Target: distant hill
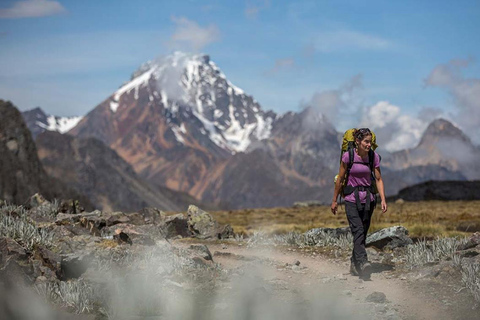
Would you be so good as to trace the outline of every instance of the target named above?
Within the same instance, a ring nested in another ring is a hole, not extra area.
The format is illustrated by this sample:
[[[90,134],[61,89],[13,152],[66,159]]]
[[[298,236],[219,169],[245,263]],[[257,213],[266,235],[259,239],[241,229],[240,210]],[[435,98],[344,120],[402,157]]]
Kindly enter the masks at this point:
[[[403,189],[399,191],[398,195],[393,198],[397,199],[402,199],[408,201],[440,200],[480,200],[480,181],[429,181],[411,186]]]
[[[97,208],[109,211],[135,211],[145,207],[154,207],[168,211],[175,211],[186,210],[189,204],[201,205],[197,200],[186,194],[164,188],[156,188],[136,175],[132,167],[101,141],[94,138],[79,139],[69,135],[51,131],[47,131],[40,134],[36,141],[40,160],[48,173],[79,192],[86,195]]]

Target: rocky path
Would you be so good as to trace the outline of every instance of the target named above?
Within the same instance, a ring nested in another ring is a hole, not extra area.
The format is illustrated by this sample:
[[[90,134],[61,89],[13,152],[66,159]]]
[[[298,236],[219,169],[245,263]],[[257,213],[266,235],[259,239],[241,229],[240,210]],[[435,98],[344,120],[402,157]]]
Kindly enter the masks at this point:
[[[371,319],[475,319],[477,310],[467,314],[452,311],[449,305],[441,302],[435,292],[427,294],[425,289],[413,288],[411,282],[402,277],[394,276],[391,271],[379,264],[374,265],[374,272],[369,280],[365,281],[348,274],[348,263],[335,261],[315,253],[306,253],[290,248],[250,248],[236,244],[208,244],[215,262],[218,263],[232,275],[231,282],[248,283],[245,295],[251,295],[260,292],[276,301],[280,301],[283,307],[290,304],[294,306],[284,312],[302,313],[307,311],[324,314],[319,318]],[[226,284],[226,288],[241,291],[235,284]],[[302,303],[305,308],[298,308]]]

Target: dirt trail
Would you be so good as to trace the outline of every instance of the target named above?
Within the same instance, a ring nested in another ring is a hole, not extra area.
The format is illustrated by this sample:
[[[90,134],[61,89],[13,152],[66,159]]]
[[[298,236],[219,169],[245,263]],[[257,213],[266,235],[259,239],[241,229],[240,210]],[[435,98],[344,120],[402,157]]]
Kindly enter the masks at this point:
[[[288,300],[288,295],[309,288],[313,288],[324,295],[328,295],[333,299],[338,299],[335,295],[339,295],[342,301],[361,314],[366,318],[383,319],[434,319],[439,320],[464,318],[452,314],[450,309],[433,295],[429,295],[412,288],[408,281],[393,277],[391,271],[374,264],[374,272],[368,282],[348,274],[349,263],[345,262],[337,262],[320,255],[296,251],[295,249],[249,248],[235,244],[224,245],[220,244],[207,244],[214,257],[214,261],[227,270],[241,270],[255,266],[261,269],[264,280],[275,284],[277,289],[280,282],[280,288],[274,293]],[[374,292],[381,292],[385,294],[387,301],[366,302],[367,297]],[[294,262],[301,262],[298,266]]]

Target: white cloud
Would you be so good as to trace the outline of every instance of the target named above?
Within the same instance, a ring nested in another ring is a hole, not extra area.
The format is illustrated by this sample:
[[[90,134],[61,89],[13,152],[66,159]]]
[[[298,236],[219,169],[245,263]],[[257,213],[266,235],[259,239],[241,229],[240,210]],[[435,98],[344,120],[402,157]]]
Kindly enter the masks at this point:
[[[25,1],[19,1],[15,3],[11,8],[4,9],[0,9],[0,18],[19,18],[40,17],[47,16],[64,13],[67,11],[58,1],[42,0],[27,0]]]
[[[286,70],[291,69],[295,67],[295,60],[292,58],[285,58],[283,59],[277,59],[273,68],[272,68],[264,73],[267,75],[273,75],[283,70]]]
[[[356,119],[361,100],[358,94],[359,89],[363,88],[363,79],[360,74],[353,77],[348,81],[337,89],[327,90],[315,93],[310,100],[304,107],[310,107],[317,113],[323,114],[336,128],[342,128],[346,126],[350,126],[352,119]]]
[[[467,60],[458,59],[453,60],[446,64],[439,65],[435,67],[425,81],[426,86],[439,87],[444,89],[453,97],[456,114],[453,117],[454,121],[458,123],[467,134],[471,136],[475,143],[480,142],[480,132],[478,128],[480,125],[480,79],[476,78],[467,78],[463,75],[462,70],[468,67],[473,62],[471,59]]]
[[[324,52],[332,52],[345,50],[349,49],[366,50],[370,51],[375,50],[384,50],[389,48],[393,45],[389,40],[376,36],[372,35],[349,30],[337,30],[339,31],[325,32],[318,33],[315,39],[315,47],[317,51]]]
[[[188,50],[198,51],[211,43],[218,41],[220,37],[220,31],[216,26],[212,24],[207,27],[203,27],[199,26],[196,22],[188,19],[184,17],[176,18],[178,17],[172,17],[172,21],[176,24],[176,28],[174,33],[171,37],[171,45],[177,48],[186,46]]]
[[[408,115],[402,115],[400,107],[393,105],[386,101],[381,101],[367,108],[363,114],[361,122],[361,127],[367,127],[374,131],[377,137],[377,143],[383,148],[391,152],[414,147],[419,142],[420,138],[428,123]]]

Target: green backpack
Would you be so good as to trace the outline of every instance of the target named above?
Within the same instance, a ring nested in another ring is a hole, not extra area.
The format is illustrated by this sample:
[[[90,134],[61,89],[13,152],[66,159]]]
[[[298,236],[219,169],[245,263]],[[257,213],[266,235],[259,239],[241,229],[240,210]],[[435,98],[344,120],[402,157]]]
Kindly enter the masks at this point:
[[[354,159],[355,140],[354,135],[356,128],[352,128],[344,132],[342,143],[340,157],[340,164],[343,155],[345,152],[349,152],[349,162],[347,168],[346,176],[344,180],[340,192],[340,194],[344,199],[345,195],[345,188],[347,185],[350,171],[354,163],[353,159]],[[375,181],[376,181],[374,170],[374,151],[378,146],[376,142],[376,137],[374,133],[375,132],[371,132],[372,136],[372,143],[371,148],[369,151],[369,162],[362,164],[368,165],[371,171],[372,185],[374,194],[377,194],[378,192]],[[334,179],[334,184],[338,177],[338,173]]]

